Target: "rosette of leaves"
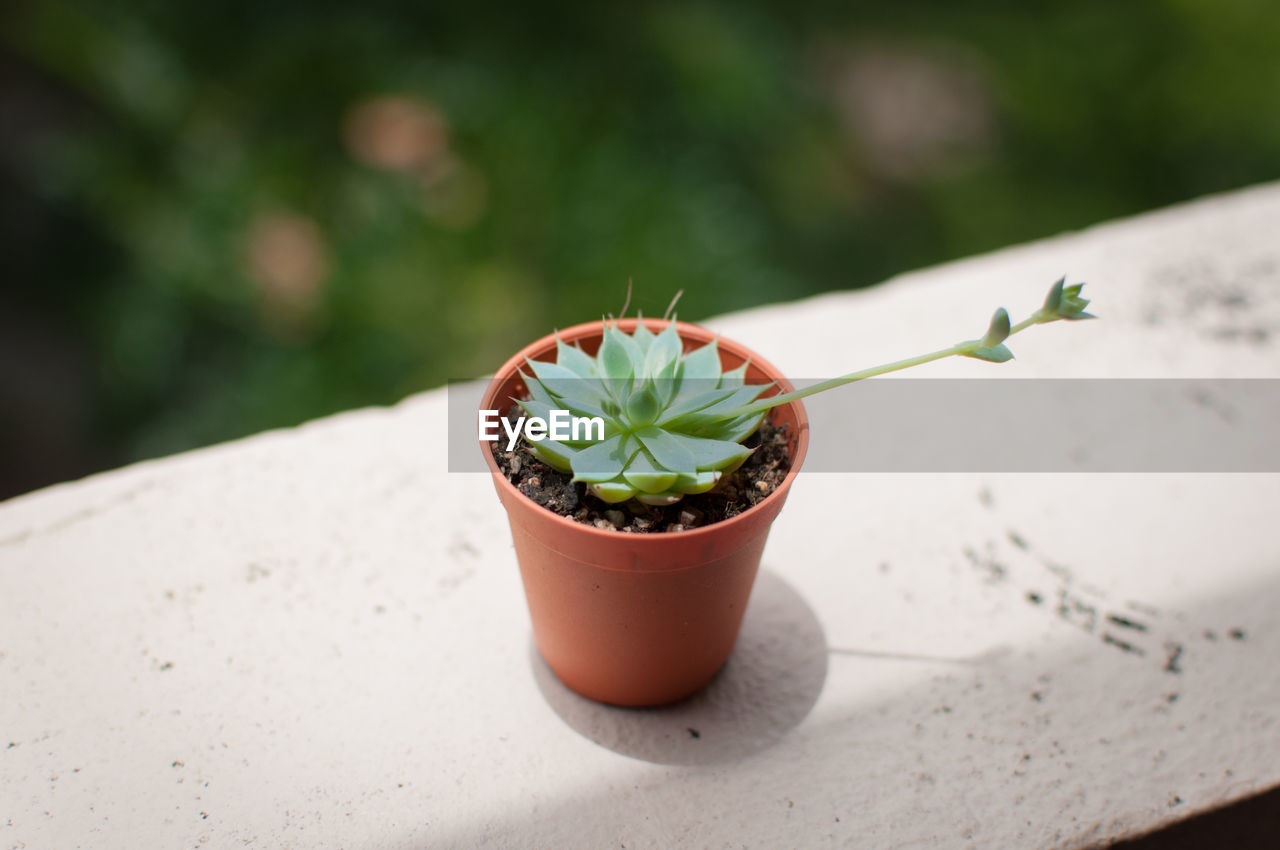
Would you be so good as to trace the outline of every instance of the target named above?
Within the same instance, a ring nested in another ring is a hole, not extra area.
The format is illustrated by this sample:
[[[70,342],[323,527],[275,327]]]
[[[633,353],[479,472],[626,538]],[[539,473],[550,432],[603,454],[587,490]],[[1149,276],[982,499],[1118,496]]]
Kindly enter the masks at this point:
[[[595,357],[557,338],[556,362],[527,360],[530,374],[522,373],[530,398],[517,401],[527,414],[550,421],[553,410],[566,410],[573,417],[598,418],[604,422],[603,440],[585,433],[582,439],[528,441],[527,448],[545,463],[587,485],[590,492],[606,502],[617,503],[634,498],[650,505],[670,505],[687,495],[708,492],[753,452],[741,443],[756,430],[768,409],[846,384],[952,356],[965,356],[1001,364],[1014,357],[1005,340],[1029,327],[1061,320],[1091,319],[1080,283],[1067,286],[1065,276],[1052,286],[1041,308],[1015,326],[1003,308],[996,310],[983,337],[918,356],[850,373],[793,392],[762,396],[773,384],[745,384],[747,364],[723,373],[716,341],[685,353],[673,320],[656,335],[640,320],[633,335],[621,331],[616,322],[603,321],[602,342]]]
[[[746,365],[724,372],[715,340],[687,353],[672,321],[656,335],[640,320],[633,335],[620,330],[616,323],[605,321],[601,344],[595,357],[558,339],[556,362],[528,361],[530,373],[523,375],[531,398],[518,402],[528,415],[550,419],[552,409],[566,410],[574,417],[598,418],[604,421],[604,439],[528,441],[528,449],[545,463],[587,485],[590,492],[606,502],[617,503],[633,498],[651,505],[670,505],[686,495],[707,492],[753,452],[741,443],[756,430],[768,408],[749,411],[745,409],[773,384],[745,384]]]

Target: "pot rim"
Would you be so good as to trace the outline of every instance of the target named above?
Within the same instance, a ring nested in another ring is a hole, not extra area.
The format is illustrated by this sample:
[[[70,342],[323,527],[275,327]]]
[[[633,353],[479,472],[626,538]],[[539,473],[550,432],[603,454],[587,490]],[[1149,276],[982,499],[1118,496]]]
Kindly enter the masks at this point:
[[[679,532],[630,533],[615,529],[601,529],[561,515],[539,504],[515,487],[500,470],[488,445],[483,443],[479,446],[497,486],[536,509],[543,517],[568,530],[597,538],[623,540],[638,546],[664,544],[675,538],[692,541],[728,530],[739,524],[751,522],[756,514],[769,510],[772,503],[785,497],[805,458],[809,440],[809,422],[802,400],[795,400],[785,405],[792,408],[796,424],[795,448],[789,469],[782,483],[764,499],[737,515],[700,527]],[[530,359],[554,349],[557,339],[570,343],[603,334],[603,321],[594,321],[575,325],[545,336],[525,346],[503,364],[490,380],[481,401],[481,409],[492,409],[498,389]],[[790,392],[796,389],[782,372],[750,348],[702,326],[676,320],[674,324],[681,339],[705,344],[713,340],[720,346],[747,360],[776,384],[777,389],[769,394]],[[659,331],[668,324],[670,320],[646,318],[643,322],[652,330]],[[613,320],[624,330],[634,332],[639,318]]]

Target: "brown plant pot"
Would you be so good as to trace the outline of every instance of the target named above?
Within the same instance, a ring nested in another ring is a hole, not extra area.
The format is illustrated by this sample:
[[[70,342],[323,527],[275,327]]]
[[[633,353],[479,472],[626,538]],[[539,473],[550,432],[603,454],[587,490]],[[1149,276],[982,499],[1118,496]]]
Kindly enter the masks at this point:
[[[655,706],[678,701],[702,689],[727,661],[735,643],[770,528],[803,461],[808,443],[808,421],[803,405],[798,400],[774,409],[770,415],[775,425],[790,425],[791,467],[783,482],[764,500],[732,518],[687,531],[639,534],[588,526],[545,509],[516,489],[499,470],[488,442],[479,443],[501,501],[507,511],[538,649],[550,667],[569,688],[596,701],[625,706]],[[526,359],[550,359],[557,348],[554,335],[525,347],[500,369],[487,387],[480,409],[504,409],[525,390],[519,371]],[[722,369],[733,369],[749,358],[747,382],[776,382],[781,393],[794,388],[776,368],[742,345],[718,337]],[[559,338],[594,355],[601,341],[601,322],[592,322],[560,331]],[[717,339],[714,333],[692,324],[676,323],[687,350]],[[623,331],[633,332],[637,319],[619,321]],[[666,322],[645,320],[657,332]]]

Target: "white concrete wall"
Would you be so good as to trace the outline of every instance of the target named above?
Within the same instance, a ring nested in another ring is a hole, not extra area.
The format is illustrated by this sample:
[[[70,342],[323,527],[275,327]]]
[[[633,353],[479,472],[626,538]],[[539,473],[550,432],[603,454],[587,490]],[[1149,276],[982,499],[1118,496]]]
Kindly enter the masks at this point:
[[[1140,832],[1280,784],[1280,627],[1279,475],[803,475],[775,528],[737,653],[724,673],[699,699],[669,710],[633,712],[592,705],[563,689],[534,654],[505,519],[485,476],[447,474],[441,439],[446,395],[436,390],[390,408],[355,412],[50,488],[0,505],[0,848],[824,847],[1080,847]],[[874,289],[744,312],[708,323],[797,376],[818,377],[971,337],[996,303],[1023,314],[1063,271],[1087,282],[1103,322],[1039,328],[1018,339],[1014,364],[948,361],[921,371],[935,377],[1280,377],[1280,187],[1273,184],[901,277]]]

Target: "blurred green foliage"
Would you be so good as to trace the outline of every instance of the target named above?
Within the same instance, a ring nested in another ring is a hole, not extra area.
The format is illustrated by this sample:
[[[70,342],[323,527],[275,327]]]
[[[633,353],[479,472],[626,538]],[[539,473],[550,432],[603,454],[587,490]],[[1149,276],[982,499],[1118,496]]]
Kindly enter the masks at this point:
[[[510,352],[549,330],[619,310],[629,277],[637,284],[633,306],[657,314],[680,288],[682,319],[866,284],[921,266],[1280,175],[1280,17],[1266,0],[1171,0],[853,4],[819,2],[578,4],[224,3],[31,0],[3,12],[4,49],[50,110],[31,107],[31,125],[2,163],[29,213],[54,222],[30,246],[18,304],[69,331],[85,348],[91,408],[81,439],[103,443],[112,461],[180,450],[406,394],[494,369]]]

